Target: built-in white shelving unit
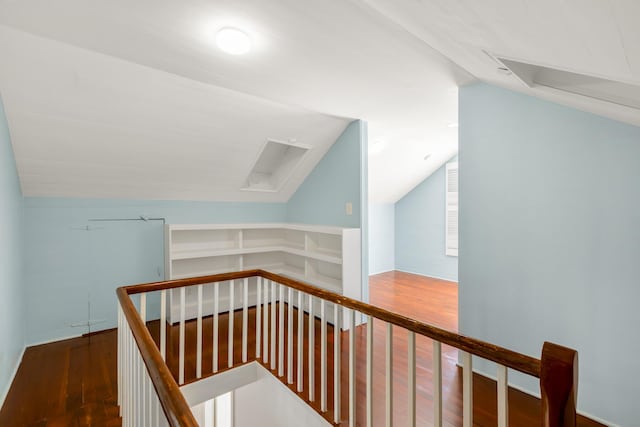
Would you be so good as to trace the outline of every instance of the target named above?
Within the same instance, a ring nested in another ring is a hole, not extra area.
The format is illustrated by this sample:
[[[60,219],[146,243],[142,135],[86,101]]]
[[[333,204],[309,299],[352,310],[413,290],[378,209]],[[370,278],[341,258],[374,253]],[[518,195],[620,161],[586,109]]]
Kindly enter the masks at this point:
[[[165,229],[165,278],[170,279],[193,277],[242,270],[261,269],[273,272],[360,300],[362,296],[360,229],[284,223],[257,224],[166,224]],[[196,289],[188,289],[186,297],[186,318],[195,318],[197,311]],[[170,321],[176,322],[179,315],[179,292],[170,292]],[[219,309],[226,312],[229,308],[229,285],[221,284],[219,298]],[[204,315],[213,313],[213,290],[204,289]],[[255,304],[255,283],[250,284],[249,302]],[[236,281],[234,291],[235,296],[242,295],[242,281]],[[234,309],[242,307],[242,298],[235,297]]]

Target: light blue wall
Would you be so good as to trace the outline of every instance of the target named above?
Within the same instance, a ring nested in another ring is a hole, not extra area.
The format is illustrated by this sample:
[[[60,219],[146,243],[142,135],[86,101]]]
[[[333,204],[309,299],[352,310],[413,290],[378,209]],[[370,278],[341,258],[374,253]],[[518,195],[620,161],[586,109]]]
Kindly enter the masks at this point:
[[[72,324],[86,321],[90,317],[95,320],[107,320],[93,326],[92,331],[114,327],[116,318],[115,287],[125,284],[162,280],[163,276],[163,230],[161,221],[107,222],[93,222],[89,219],[137,218],[142,215],[151,218],[165,218],[168,223],[227,223],[250,222],[283,222],[286,216],[286,204],[115,200],[87,199],[25,198],[25,218],[26,280],[30,312],[27,325],[27,340],[31,344],[74,336],[88,332],[88,327],[71,327]]]
[[[314,224],[323,224],[347,227],[361,227],[362,211],[361,192],[363,168],[361,156],[361,150],[367,147],[362,145],[363,133],[363,122],[356,120],[349,125],[290,199],[287,205],[287,221],[292,222]],[[345,210],[346,202],[351,202],[353,207],[353,215],[346,215]]]
[[[11,143],[9,130],[2,102],[0,98],[0,344],[0,406],[2,405],[25,345],[25,337],[23,296],[24,292],[23,283],[22,233],[23,229],[22,215],[23,209],[23,200],[18,177]]]
[[[287,205],[287,221],[296,223],[319,224],[361,228],[361,245],[362,263],[361,267],[362,287],[362,300],[368,301],[369,246],[368,239],[368,180],[367,123],[356,119],[344,131],[290,199]],[[346,215],[345,206],[347,202],[352,202],[352,215]]]
[[[385,204],[369,204],[369,275],[395,270],[395,206],[392,202]]]
[[[538,357],[544,340],[552,341],[578,349],[580,358],[579,409],[609,422],[625,425],[638,425],[637,399],[640,394],[640,335],[637,330],[640,323],[640,262],[640,128],[484,84],[477,84],[460,89],[460,267],[459,304],[461,332]],[[537,390],[536,382],[523,382],[516,376],[516,381],[532,390]]]
[[[214,223],[281,222],[285,221],[359,227],[361,222],[366,220],[366,210],[361,209],[361,186],[366,184],[361,175],[367,172],[361,151],[362,139],[366,137],[366,126],[358,120],[349,126],[287,204],[115,200],[91,199],[25,198],[25,242],[27,271],[25,279],[31,314],[27,323],[27,341],[31,344],[60,339],[88,332],[87,326],[71,326],[91,319],[100,322],[92,326],[91,331],[115,327],[115,289],[119,285],[161,280],[163,276],[163,234],[161,221],[95,222],[90,219],[140,218],[165,218],[167,223]],[[343,208],[347,200],[353,202],[353,215],[346,216]],[[362,269],[367,269],[366,254]]]
[[[445,165],[437,170],[396,203],[395,208],[395,257],[397,270],[454,281],[458,281],[458,257],[445,255]],[[452,161],[458,161],[455,157]]]

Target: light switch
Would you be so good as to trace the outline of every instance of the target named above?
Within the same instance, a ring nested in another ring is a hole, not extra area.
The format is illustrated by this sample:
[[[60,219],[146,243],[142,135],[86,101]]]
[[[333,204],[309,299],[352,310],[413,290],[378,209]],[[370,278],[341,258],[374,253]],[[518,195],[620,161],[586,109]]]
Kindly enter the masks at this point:
[[[353,209],[352,202],[347,202],[345,207],[346,215],[352,215],[353,211]]]

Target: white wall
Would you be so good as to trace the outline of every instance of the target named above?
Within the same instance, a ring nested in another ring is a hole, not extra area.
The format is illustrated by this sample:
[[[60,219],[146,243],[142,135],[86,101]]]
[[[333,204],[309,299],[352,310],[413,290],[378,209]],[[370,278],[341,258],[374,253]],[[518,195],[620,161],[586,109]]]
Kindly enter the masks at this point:
[[[234,391],[234,427],[252,427],[256,426],[267,427],[330,427],[329,423],[271,374],[262,368],[257,381],[251,384],[241,387]]]
[[[369,204],[369,275],[395,270],[395,205],[391,203],[387,204]]]
[[[479,84],[460,88],[460,204],[459,325],[462,333],[538,357],[544,340],[548,340],[577,349],[580,360],[578,404],[580,410],[609,422],[627,426],[638,425],[637,401],[640,394],[640,334],[637,329],[640,324],[640,261],[640,128],[596,116],[489,85]],[[517,383],[531,390],[539,389],[535,381],[524,382],[514,376]],[[485,364],[477,367],[495,375]]]

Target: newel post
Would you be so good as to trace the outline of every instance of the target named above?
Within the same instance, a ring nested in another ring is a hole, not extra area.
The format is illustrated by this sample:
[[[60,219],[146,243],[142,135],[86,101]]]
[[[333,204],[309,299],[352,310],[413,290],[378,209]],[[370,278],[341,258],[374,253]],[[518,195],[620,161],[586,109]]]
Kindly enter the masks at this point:
[[[540,380],[542,411],[542,427],[576,427],[576,413],[578,378],[578,354],[575,350],[551,343],[545,342],[542,350]]]

